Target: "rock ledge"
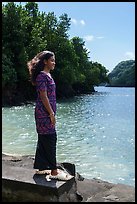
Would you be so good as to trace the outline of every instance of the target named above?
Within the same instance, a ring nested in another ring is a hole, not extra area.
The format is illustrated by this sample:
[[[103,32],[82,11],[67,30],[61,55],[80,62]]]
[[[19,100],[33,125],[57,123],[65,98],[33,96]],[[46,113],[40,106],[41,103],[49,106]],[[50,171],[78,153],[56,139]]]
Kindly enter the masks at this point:
[[[42,175],[38,175],[39,178],[34,177],[34,170],[33,168],[34,156],[30,155],[24,156],[18,156],[8,155],[2,154],[2,197],[4,203],[6,201],[11,202],[16,200],[22,202],[24,201],[29,202],[26,195],[26,201],[23,192],[25,193],[26,188],[25,184],[27,184],[27,189],[29,192],[32,191],[29,196],[30,196],[32,202],[43,202],[47,201],[52,202],[135,202],[135,188],[132,186],[121,184],[115,184],[104,181],[97,179],[88,179],[84,178],[77,172],[75,172],[75,165],[68,163],[62,163],[62,164],[70,174],[76,176],[70,180],[66,182],[60,181],[52,181],[50,184],[43,181]],[[17,185],[18,181],[22,184],[20,192],[18,189],[15,189],[15,185],[18,188]],[[35,198],[34,200],[34,195],[37,192],[41,192]],[[46,187],[46,191],[45,198],[43,196],[43,190],[45,194],[45,191],[44,187]],[[11,187],[10,190],[6,188],[9,186],[9,179]],[[12,194],[11,189],[14,188],[14,197]],[[21,194],[17,195],[15,192],[19,192]],[[23,184],[24,188],[23,190]],[[33,192],[32,190],[33,187]]]

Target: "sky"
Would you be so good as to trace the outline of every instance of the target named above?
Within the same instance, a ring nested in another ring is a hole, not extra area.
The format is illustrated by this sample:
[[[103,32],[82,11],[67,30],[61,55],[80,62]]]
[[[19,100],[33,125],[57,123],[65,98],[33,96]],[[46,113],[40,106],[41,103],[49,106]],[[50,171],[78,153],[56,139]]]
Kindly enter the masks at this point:
[[[135,2],[128,1],[130,2],[38,2],[38,7],[40,12],[46,12],[44,13],[54,12],[54,15],[59,19],[62,14],[66,13],[71,20],[71,24],[70,28],[68,32],[70,39],[76,36],[82,38],[85,42],[85,47],[90,51],[89,58],[92,62],[96,62],[101,63],[110,73],[116,65],[122,61],[128,60],[135,59]],[[24,6],[27,2],[20,2]]]

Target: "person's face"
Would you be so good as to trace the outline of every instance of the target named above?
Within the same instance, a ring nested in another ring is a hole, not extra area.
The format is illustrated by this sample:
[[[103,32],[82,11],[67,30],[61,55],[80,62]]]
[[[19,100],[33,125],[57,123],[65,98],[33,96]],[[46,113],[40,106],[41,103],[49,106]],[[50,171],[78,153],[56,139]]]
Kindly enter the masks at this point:
[[[46,59],[46,65],[49,70],[53,70],[55,67],[55,56],[50,57],[47,61]]]

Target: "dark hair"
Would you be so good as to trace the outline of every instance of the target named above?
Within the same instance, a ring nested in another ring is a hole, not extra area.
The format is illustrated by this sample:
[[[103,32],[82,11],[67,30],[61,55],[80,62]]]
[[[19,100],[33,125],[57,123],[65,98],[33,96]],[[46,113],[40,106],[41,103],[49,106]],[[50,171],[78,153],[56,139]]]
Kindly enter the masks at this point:
[[[30,78],[31,83],[34,85],[35,85],[37,75],[41,72],[39,71],[43,71],[45,64],[44,65],[44,60],[48,60],[50,57],[54,56],[54,53],[50,51],[46,51],[48,50],[44,51],[43,51],[37,54],[32,60],[28,61],[27,66],[29,70]]]

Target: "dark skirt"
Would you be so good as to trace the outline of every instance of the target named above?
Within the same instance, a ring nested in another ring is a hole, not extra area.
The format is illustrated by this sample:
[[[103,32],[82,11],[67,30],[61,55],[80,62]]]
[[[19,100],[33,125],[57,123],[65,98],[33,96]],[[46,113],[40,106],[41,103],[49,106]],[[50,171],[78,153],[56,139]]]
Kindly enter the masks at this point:
[[[46,134],[42,135],[38,134],[38,138],[36,150],[34,164],[34,169],[44,170],[48,169],[52,170],[57,168],[56,165],[56,147],[57,137],[56,132],[52,134]]]

